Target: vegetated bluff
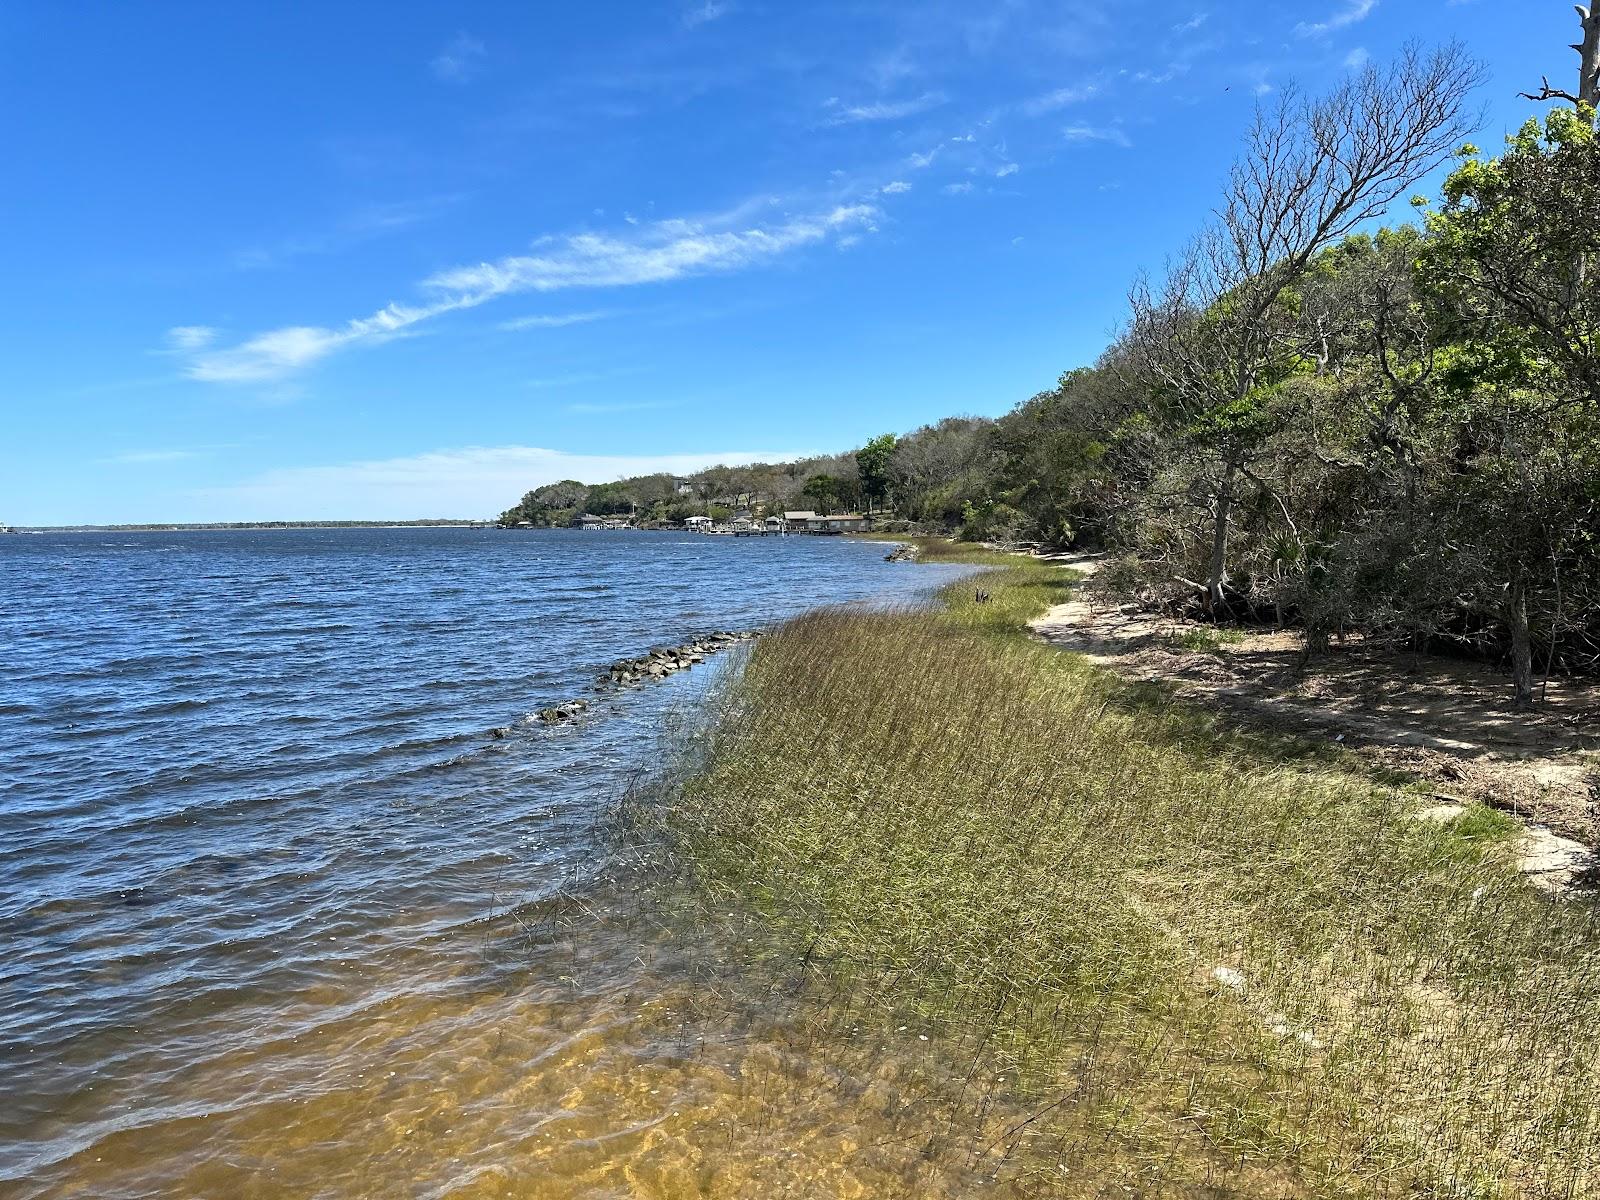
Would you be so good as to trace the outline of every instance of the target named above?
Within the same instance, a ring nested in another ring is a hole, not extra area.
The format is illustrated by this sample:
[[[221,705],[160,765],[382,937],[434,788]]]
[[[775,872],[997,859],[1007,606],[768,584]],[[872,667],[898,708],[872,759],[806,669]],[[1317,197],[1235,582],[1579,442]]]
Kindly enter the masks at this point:
[[[1312,651],[1349,628],[1394,645],[1455,645],[1510,662],[1519,702],[1532,701],[1535,668],[1591,672],[1600,662],[1600,230],[1600,154],[1588,65],[1584,95],[1540,94],[1576,102],[1529,120],[1496,158],[1462,143],[1470,131],[1464,104],[1481,73],[1457,46],[1369,69],[1316,102],[1291,92],[1258,113],[1216,217],[1158,283],[1137,285],[1123,333],[1099,358],[996,420],[957,416],[837,457],[701,471],[684,482],[656,475],[587,487],[572,480],[531,491],[503,520],[561,524],[578,510],[666,522],[734,509],[882,505],[903,521],[985,542],[1031,540],[1107,550],[1120,560],[1112,578],[1155,603],[1191,606],[1220,621],[1270,617],[1302,628]],[[1415,181],[1452,152],[1459,160],[1436,200],[1415,199],[1419,223],[1366,232]]]

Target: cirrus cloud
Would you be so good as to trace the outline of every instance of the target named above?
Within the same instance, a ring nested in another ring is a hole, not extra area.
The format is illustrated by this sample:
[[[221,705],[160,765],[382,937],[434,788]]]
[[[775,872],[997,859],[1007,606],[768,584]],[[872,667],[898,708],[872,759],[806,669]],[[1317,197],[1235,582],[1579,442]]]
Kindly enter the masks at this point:
[[[278,380],[310,367],[343,349],[378,344],[411,334],[418,325],[448,313],[473,308],[507,295],[579,289],[624,288],[755,268],[809,246],[877,230],[878,208],[856,203],[769,224],[729,228],[727,217],[699,221],[669,220],[633,227],[626,235],[586,233],[539,241],[539,253],[516,255],[441,271],[420,283],[427,299],[420,303],[391,303],[374,313],[333,326],[293,325],[258,333],[232,346],[214,347],[214,332],[203,326],[184,326],[169,333],[169,344],[188,359],[183,373],[192,380],[219,383],[257,383]]]

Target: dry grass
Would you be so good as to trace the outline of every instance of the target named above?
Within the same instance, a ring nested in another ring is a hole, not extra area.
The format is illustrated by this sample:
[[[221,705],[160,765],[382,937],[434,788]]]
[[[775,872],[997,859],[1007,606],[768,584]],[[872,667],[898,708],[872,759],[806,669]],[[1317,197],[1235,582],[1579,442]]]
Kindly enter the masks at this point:
[[[754,913],[761,943],[744,965],[828,997],[809,1025],[817,1038],[924,1029],[948,1065],[940,1091],[944,1145],[1028,1195],[1579,1197],[1600,1195],[1600,964],[1593,911],[1537,897],[1506,864],[1507,827],[1481,812],[1445,828],[1411,819],[1405,795],[1329,764],[1223,738],[1182,712],[1135,706],[1104,676],[1021,635],[1026,621],[1070,584],[1061,569],[1010,560],[981,584],[994,599],[975,604],[971,584],[951,587],[945,614],[816,612],[762,641],[729,694],[695,770],[661,815],[679,862],[688,864],[701,914]]]

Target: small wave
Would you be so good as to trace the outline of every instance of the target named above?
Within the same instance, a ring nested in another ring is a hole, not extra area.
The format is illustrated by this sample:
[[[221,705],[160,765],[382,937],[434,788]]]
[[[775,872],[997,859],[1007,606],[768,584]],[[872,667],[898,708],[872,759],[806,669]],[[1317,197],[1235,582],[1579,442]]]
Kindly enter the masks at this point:
[[[238,631],[237,636],[248,638],[287,638],[346,632],[356,628],[353,624],[345,622],[335,622],[324,624],[251,628]]]
[[[164,701],[131,709],[128,715],[135,718],[146,718],[175,715],[198,710],[208,707],[214,702],[214,698],[188,698]]]

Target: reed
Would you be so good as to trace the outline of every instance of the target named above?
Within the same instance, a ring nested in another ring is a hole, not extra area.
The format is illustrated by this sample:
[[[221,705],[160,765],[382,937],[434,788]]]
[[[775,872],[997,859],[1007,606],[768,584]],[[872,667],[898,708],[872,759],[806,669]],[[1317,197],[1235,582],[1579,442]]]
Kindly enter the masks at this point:
[[[920,1092],[939,1113],[936,1151],[1028,1195],[1583,1197],[1600,1195],[1600,927],[1591,908],[1534,893],[1510,862],[1515,826],[1481,810],[1442,826],[1414,819],[1414,796],[1291,743],[1244,737],[1173,705],[1137,695],[1076,658],[1022,637],[1025,621],[1072,583],[1069,571],[1027,562],[984,575],[985,604],[969,582],[950,586],[942,613],[817,611],[762,639],[724,697],[686,778],[651,817],[686,877],[701,921],[739,919],[744,972],[765,972],[810,995],[809,1036],[872,1046],[880,1058],[947,1064],[923,1070]]]

